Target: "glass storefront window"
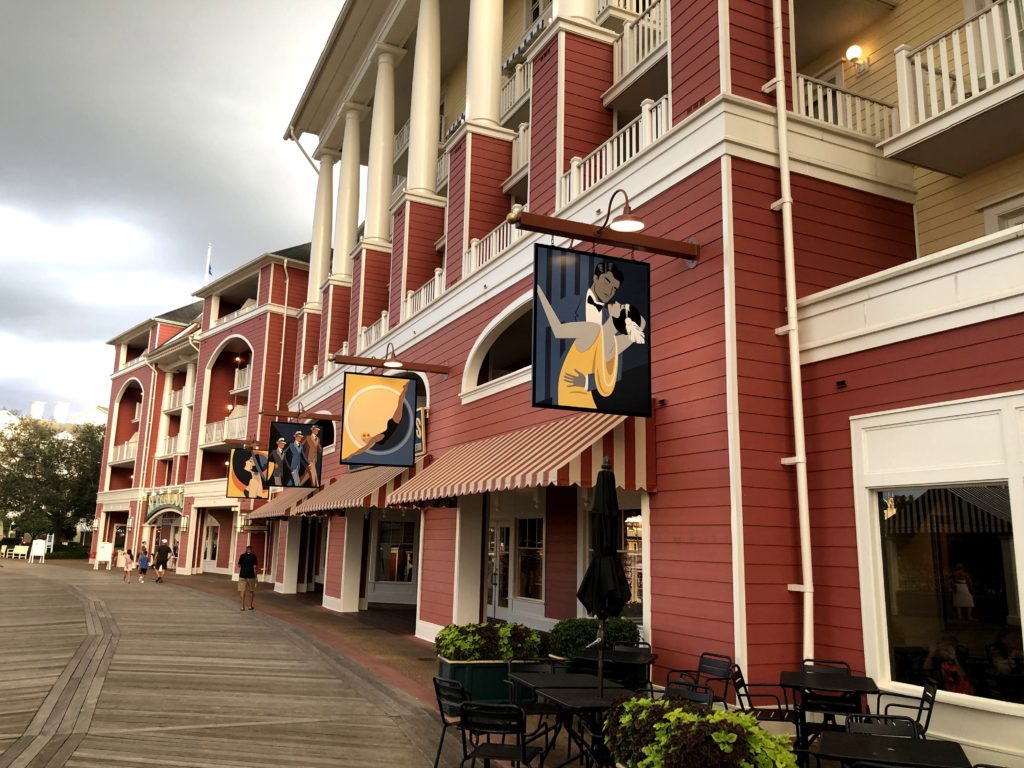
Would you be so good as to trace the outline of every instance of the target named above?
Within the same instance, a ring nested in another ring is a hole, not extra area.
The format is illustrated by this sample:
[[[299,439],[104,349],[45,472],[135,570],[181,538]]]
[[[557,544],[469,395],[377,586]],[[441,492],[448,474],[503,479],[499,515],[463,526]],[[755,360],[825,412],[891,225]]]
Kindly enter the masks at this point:
[[[543,599],[543,518],[517,519],[516,562],[517,567],[516,578],[516,593],[517,597],[539,600]]]
[[[415,524],[411,522],[381,520],[378,527],[377,550],[376,581],[411,582],[414,576],[413,557],[415,538]]]
[[[623,538],[618,548],[624,572],[630,585],[631,597],[629,601],[623,609],[622,616],[642,621],[643,615],[643,572],[642,549],[642,530],[641,511],[637,510],[621,510],[623,521],[621,528]]]
[[[1020,619],[1020,601],[1014,561],[1014,546],[1008,485],[1004,484],[887,488],[876,493],[881,539],[889,651],[892,680],[919,685],[930,678],[942,690],[1024,704],[1024,658]]]

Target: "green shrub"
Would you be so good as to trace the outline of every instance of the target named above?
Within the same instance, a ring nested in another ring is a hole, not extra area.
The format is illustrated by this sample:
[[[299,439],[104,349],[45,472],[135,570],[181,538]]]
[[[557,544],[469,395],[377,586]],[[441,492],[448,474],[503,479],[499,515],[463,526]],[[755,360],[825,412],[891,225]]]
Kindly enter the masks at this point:
[[[558,621],[551,630],[548,640],[549,652],[557,656],[568,658],[575,656],[597,637],[598,620],[593,618],[575,618]],[[620,618],[611,618],[606,621],[606,646],[610,648],[616,643],[627,644],[636,643],[640,638],[638,626],[631,620]]]
[[[540,635],[536,630],[517,623],[483,623],[479,624],[461,625],[451,624],[442,629],[435,638],[436,651],[439,656],[451,661],[510,660],[516,659],[537,658],[540,647]]]
[[[609,711],[606,727],[606,744],[617,763],[629,768],[796,768],[797,762],[786,736],[773,735],[762,729],[752,715],[740,712],[699,708],[671,700],[653,700],[645,698],[633,698],[616,703]]]
[[[88,559],[89,555],[89,548],[81,544],[74,542],[69,542],[63,545],[59,545],[55,546],[53,551],[46,554],[46,559]]]

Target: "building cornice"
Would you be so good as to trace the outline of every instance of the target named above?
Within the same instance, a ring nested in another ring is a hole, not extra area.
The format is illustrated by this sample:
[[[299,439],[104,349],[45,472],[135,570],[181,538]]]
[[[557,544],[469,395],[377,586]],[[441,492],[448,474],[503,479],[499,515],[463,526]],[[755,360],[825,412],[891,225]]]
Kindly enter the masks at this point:
[[[195,338],[197,342],[205,341],[212,337],[220,334],[226,330],[231,330],[253,319],[265,314],[279,314],[289,317],[297,317],[301,310],[297,308],[291,308],[276,304],[263,304],[255,307],[249,311],[232,319],[227,322],[196,333]]]

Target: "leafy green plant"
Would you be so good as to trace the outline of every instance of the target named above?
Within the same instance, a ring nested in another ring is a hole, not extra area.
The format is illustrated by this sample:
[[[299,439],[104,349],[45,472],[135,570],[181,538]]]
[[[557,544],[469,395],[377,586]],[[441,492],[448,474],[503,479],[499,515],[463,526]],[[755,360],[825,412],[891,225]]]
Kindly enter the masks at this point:
[[[591,618],[574,618],[558,621],[552,629],[548,638],[549,652],[560,657],[570,658],[576,655],[597,637],[598,620]],[[631,620],[620,618],[613,618],[606,621],[606,643],[609,648],[617,643],[626,644],[636,643],[640,638],[638,626]]]
[[[517,623],[483,623],[479,624],[459,625],[451,624],[442,629],[435,638],[436,651],[438,655],[451,661],[510,660],[537,657],[540,647],[540,635],[536,630]]]
[[[609,712],[606,728],[606,745],[617,762],[627,768],[794,768],[797,764],[787,737],[771,734],[759,727],[755,718],[742,712],[717,710],[695,707],[668,699],[654,701],[644,698],[633,698],[616,703]]]

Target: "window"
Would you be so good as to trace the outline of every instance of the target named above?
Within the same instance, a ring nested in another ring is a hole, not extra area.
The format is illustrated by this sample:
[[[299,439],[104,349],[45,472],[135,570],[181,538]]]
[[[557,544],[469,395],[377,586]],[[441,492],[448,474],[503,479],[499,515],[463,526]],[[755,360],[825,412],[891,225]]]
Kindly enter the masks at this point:
[[[532,333],[532,309],[519,317],[503,331],[489,348],[481,364],[476,385],[481,385],[530,366],[532,361],[531,337]]]
[[[516,560],[516,597],[539,600],[543,599],[543,518],[517,519]]]
[[[620,514],[620,523],[618,534],[617,550],[624,573],[630,586],[631,594],[630,600],[623,609],[621,617],[643,621],[643,603],[642,518],[640,509],[621,509]],[[588,548],[588,559],[593,553],[592,548]]]
[[[378,527],[377,550],[376,581],[411,582],[414,576],[414,562],[415,526],[413,522],[381,520]]]
[[[880,532],[891,677],[896,681],[918,685],[931,678],[942,690],[1024,704],[1024,663],[1009,490],[1007,483],[887,488],[875,492]]]

